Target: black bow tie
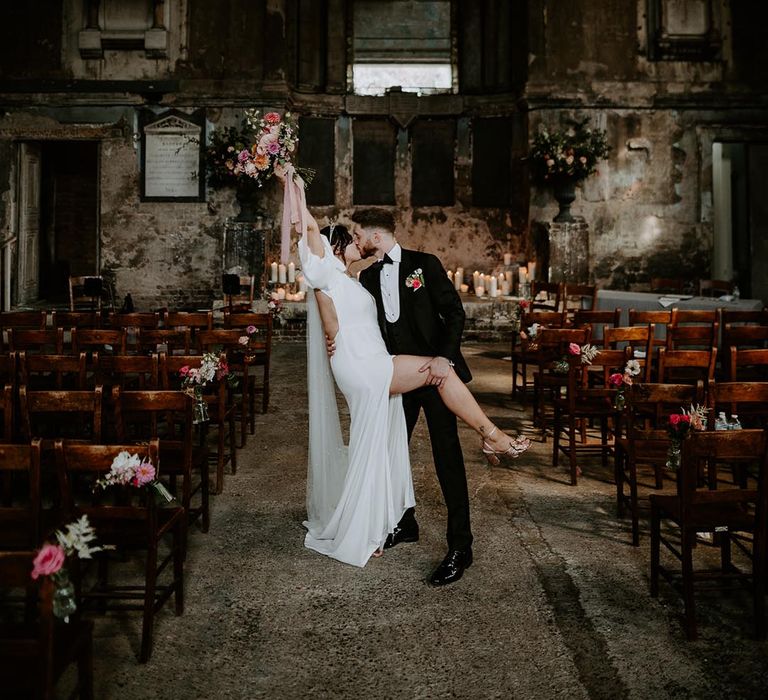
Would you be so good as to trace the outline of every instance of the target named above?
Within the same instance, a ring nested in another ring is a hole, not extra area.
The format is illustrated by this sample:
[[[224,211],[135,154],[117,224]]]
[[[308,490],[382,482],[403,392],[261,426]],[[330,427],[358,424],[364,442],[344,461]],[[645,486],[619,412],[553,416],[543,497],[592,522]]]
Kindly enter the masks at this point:
[[[385,254],[383,258],[372,265],[372,267],[378,270],[382,269],[383,265],[388,264],[392,264],[394,262],[388,254]]]

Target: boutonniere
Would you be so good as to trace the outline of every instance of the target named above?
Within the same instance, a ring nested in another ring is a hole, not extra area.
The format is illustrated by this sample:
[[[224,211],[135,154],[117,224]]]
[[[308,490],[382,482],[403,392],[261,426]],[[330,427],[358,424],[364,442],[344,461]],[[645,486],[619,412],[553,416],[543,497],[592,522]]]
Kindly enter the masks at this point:
[[[422,269],[418,268],[413,272],[406,278],[405,283],[406,287],[413,289],[414,291],[422,288],[425,284]]]

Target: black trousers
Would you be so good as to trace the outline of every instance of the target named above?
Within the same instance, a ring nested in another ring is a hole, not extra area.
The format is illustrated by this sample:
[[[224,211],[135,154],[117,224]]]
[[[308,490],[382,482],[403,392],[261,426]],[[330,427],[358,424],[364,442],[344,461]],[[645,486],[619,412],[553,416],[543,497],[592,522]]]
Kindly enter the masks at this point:
[[[470,525],[469,500],[463,455],[458,435],[456,416],[446,407],[435,387],[424,387],[403,395],[403,403],[408,432],[409,442],[422,408],[425,414],[430,435],[433,456],[437,475],[448,511],[447,538],[449,549],[467,550],[471,545],[473,540]],[[407,527],[415,522],[415,509],[411,508],[406,512],[400,522],[401,527]]]

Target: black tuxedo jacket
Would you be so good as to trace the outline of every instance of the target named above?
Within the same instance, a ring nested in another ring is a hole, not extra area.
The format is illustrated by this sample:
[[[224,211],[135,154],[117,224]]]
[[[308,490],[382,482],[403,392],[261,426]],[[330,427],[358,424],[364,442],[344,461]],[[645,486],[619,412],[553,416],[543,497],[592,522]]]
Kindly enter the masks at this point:
[[[379,324],[388,349],[393,354],[407,354],[427,356],[443,356],[454,362],[454,369],[463,382],[471,381],[472,376],[460,350],[460,345],[464,327],[465,314],[461,300],[438,258],[431,254],[402,248],[402,256],[399,268],[400,315],[395,327],[397,338],[389,337],[394,334],[388,330],[381,293],[380,268],[375,265],[361,272],[360,282],[376,301]],[[424,286],[418,289],[406,286],[406,279],[419,268],[423,274]]]

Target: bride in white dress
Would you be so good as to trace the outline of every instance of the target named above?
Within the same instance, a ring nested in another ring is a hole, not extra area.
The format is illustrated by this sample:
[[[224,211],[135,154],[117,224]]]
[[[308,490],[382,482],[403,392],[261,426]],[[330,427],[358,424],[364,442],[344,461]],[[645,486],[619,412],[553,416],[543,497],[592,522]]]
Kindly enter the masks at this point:
[[[336,252],[306,208],[300,179],[276,173],[286,184],[286,212],[301,234],[299,249],[303,275],[311,289],[308,299],[308,369],[310,437],[305,546],[351,565],[364,566],[370,557],[381,552],[386,539],[408,508],[415,506],[408,449],[408,440],[401,395],[426,385],[429,377],[421,369],[431,358],[389,354],[380,331],[374,299],[348,270],[349,265],[362,259],[354,241]],[[445,379],[435,383],[445,405],[483,437],[483,452],[491,463],[498,463],[499,457],[515,458],[531,445],[527,438],[512,438],[493,426],[462,381],[451,370]],[[350,409],[349,447],[343,444],[331,372]],[[334,338],[336,350],[328,365],[325,338]]]

